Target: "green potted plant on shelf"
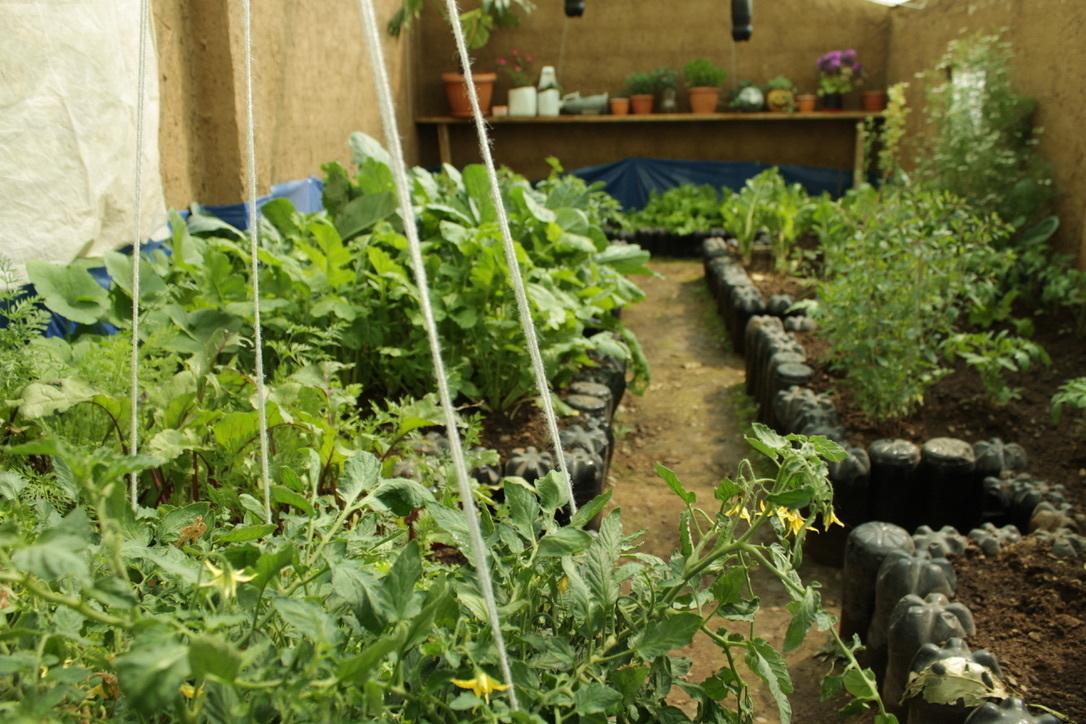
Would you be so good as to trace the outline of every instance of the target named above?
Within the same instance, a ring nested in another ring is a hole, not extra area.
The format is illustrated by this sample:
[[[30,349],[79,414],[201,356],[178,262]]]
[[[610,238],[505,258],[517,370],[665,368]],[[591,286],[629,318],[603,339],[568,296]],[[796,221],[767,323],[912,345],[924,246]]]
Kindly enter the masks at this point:
[[[635,115],[651,114],[653,110],[656,86],[656,80],[651,72],[637,72],[628,75],[625,81],[630,100],[631,112]]]
[[[461,12],[458,19],[469,50],[479,50],[489,42],[495,30],[517,26],[521,20],[518,11],[526,15],[534,11],[536,5],[530,0],[481,0],[479,7]],[[451,114],[455,117],[471,117],[471,108],[462,67],[456,72],[443,72],[442,79]],[[386,29],[390,35],[397,37],[418,18],[426,0],[402,0],[402,4],[390,20]],[[497,74],[493,72],[473,72],[473,79],[481,110],[486,115],[490,111]]]
[[[765,101],[769,110],[776,112],[794,112],[796,100],[794,84],[787,77],[780,75],[769,81],[766,86]]]
[[[661,67],[654,70],[652,74],[655,82],[655,90],[659,92],[661,97],[660,111],[664,113],[673,113],[677,111],[677,105],[676,98],[679,79],[679,75],[675,70],[665,67]]]
[[[731,95],[729,106],[733,110],[741,112],[759,112],[765,109],[765,98],[763,93],[759,86],[752,81],[748,80],[742,80],[738,85]]]
[[[707,58],[696,58],[685,65],[683,70],[691,112],[697,114],[709,114],[715,112],[718,105],[722,87],[727,76],[726,71]]]
[[[851,49],[827,51],[818,61],[818,68],[820,75],[818,95],[822,98],[824,110],[842,110],[844,105],[843,96],[850,92],[862,82],[864,68],[858,61],[856,50]]]

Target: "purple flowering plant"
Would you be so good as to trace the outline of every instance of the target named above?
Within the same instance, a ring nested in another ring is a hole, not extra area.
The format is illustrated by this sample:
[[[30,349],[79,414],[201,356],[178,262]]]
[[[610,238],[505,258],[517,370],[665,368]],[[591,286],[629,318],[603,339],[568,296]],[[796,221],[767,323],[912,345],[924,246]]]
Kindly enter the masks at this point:
[[[858,61],[857,54],[854,49],[829,51],[820,57],[817,65],[820,75],[818,95],[822,96],[847,93],[860,84],[863,76],[863,66]]]

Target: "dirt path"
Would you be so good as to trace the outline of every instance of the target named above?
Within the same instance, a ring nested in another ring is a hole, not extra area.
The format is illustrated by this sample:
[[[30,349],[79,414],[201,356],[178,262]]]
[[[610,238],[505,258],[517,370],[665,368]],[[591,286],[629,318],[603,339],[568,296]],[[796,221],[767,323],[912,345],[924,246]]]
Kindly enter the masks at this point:
[[[743,435],[754,409],[744,390],[743,358],[728,350],[725,331],[716,313],[705,283],[700,261],[656,260],[650,266],[662,276],[638,281],[649,297],[625,312],[624,321],[639,337],[652,366],[653,383],[643,397],[626,396],[617,420],[620,439],[611,473],[615,504],[622,508],[625,527],[630,531],[643,528],[646,551],[667,558],[678,546],[678,523],[682,503],[653,472],[657,461],[674,470],[688,488],[698,493],[699,500],[712,500],[712,490],[723,476],[733,474],[739,461],[748,454]],[[792,698],[794,723],[811,724],[835,721],[834,708],[818,703],[819,685],[827,664],[815,658],[826,634],[812,633],[803,647],[787,657],[796,691]],[[758,620],[758,633],[779,647],[790,618],[782,606],[788,601],[782,589],[771,586],[763,589],[763,607]],[[723,655],[707,638],[697,640],[686,653],[693,661],[691,680],[701,681],[723,665]],[[840,571],[807,562],[802,572],[804,579],[822,581],[826,605],[837,614],[839,602]],[[776,710],[762,693],[758,722],[778,722]],[[695,713],[690,701],[678,696],[675,701],[691,715]]]

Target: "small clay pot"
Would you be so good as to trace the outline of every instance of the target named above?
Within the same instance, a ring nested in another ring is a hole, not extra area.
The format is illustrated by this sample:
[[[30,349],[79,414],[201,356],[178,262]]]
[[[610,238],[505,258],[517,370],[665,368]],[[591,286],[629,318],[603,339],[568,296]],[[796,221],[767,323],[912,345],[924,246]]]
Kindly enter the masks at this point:
[[[459,118],[471,118],[472,112],[466,82],[464,75],[459,73],[446,72],[441,75],[450,109],[450,115]],[[480,109],[483,115],[490,115],[493,92],[497,77],[496,73],[475,73],[473,78]]]
[[[864,111],[875,112],[880,112],[886,109],[887,101],[887,95],[885,90],[868,90],[862,92],[861,97],[862,107]]]
[[[630,108],[630,98],[609,98],[610,115],[621,116],[625,116],[629,114]]]
[[[654,104],[655,97],[651,94],[637,94],[630,97],[631,112],[635,115],[647,115],[652,113]]]
[[[692,113],[697,114],[711,114],[715,112],[719,101],[720,93],[720,89],[716,87],[711,87],[700,86],[696,87],[688,88],[688,97]]]
[[[817,96],[813,94],[800,94],[796,96],[796,103],[797,111],[803,113],[808,113],[816,111],[817,101]]]

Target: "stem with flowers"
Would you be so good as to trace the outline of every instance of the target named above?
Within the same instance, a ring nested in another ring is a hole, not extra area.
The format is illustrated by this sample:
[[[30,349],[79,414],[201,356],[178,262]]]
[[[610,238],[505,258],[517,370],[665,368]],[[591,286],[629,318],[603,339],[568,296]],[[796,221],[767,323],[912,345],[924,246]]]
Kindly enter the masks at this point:
[[[518,49],[513,49],[508,56],[499,56],[496,62],[500,73],[508,79],[512,88],[531,86],[534,73],[533,66],[536,58],[531,54],[522,54]]]

